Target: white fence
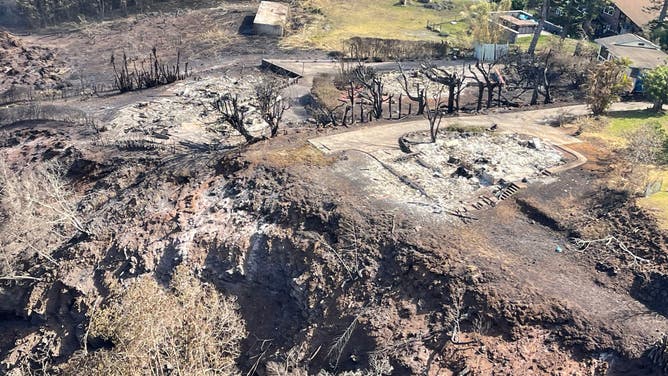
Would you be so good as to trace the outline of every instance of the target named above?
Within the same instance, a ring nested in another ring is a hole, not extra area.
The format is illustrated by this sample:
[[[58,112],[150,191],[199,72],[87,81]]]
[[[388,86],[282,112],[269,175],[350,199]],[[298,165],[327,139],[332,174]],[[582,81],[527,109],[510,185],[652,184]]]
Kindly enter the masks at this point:
[[[476,44],[474,48],[474,57],[478,60],[486,62],[496,61],[499,58],[507,55],[509,51],[509,44]]]

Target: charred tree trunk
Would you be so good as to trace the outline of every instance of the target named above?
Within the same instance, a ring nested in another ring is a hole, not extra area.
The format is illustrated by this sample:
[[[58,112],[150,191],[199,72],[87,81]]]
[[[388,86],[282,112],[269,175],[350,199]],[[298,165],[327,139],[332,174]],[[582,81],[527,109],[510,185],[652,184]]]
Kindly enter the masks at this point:
[[[535,82],[530,103],[532,106],[537,104],[538,103],[539,87],[538,82]]]
[[[455,95],[456,87],[452,85],[448,87],[448,108],[447,112],[450,114],[454,112],[455,110],[454,106],[455,102]]]
[[[415,95],[412,94],[409,86],[407,78],[400,64],[399,69],[401,73],[402,80],[400,80],[400,83],[404,92],[410,100],[416,102],[418,106],[417,115],[423,115],[425,109],[426,103],[426,99],[425,88],[422,88],[419,83],[415,85]],[[411,112],[409,109],[409,116]]]
[[[355,102],[355,90],[354,83],[350,80],[349,85],[349,86],[347,90],[347,95],[349,103],[350,109],[351,119],[350,124],[353,125],[356,123],[354,112]]]
[[[488,84],[487,87],[487,95],[486,108],[488,109],[492,107],[493,98],[494,96],[494,92],[495,86],[493,85]]]

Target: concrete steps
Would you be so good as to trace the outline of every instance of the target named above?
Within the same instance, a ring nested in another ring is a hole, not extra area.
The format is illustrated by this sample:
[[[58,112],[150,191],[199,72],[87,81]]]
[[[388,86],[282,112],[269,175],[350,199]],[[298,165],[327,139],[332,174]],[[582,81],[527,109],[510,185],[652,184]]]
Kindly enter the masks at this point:
[[[498,196],[499,200],[505,200],[518,192],[521,188],[520,186],[515,183],[512,183],[500,191],[499,192]]]
[[[460,209],[456,210],[456,213],[462,215],[468,215],[476,211],[496,207],[499,202],[505,200],[518,193],[522,189],[527,187],[521,183],[511,183],[506,187],[499,191],[494,195],[481,195],[474,201],[470,203],[465,203]],[[470,223],[471,221],[463,218],[463,223]]]

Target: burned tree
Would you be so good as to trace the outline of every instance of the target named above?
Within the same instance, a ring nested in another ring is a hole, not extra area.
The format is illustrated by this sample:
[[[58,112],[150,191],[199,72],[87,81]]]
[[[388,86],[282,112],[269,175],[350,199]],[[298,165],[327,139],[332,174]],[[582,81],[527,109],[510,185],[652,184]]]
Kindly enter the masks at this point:
[[[485,87],[484,82],[480,79],[479,78],[475,71],[474,72],[472,68],[469,64],[468,69],[471,74],[472,75],[468,77],[476,81],[478,90],[477,97],[476,111],[480,111],[482,108],[482,104]]]
[[[443,108],[444,104],[443,94],[446,86],[442,84],[438,84],[436,88],[428,98],[426,102],[425,109],[426,110],[424,116],[429,121],[430,135],[430,139],[432,143],[435,143],[438,135],[439,130],[444,114]]]
[[[553,56],[552,50],[547,50],[538,55],[534,55],[526,53],[519,53],[509,57],[506,61],[506,67],[510,74],[514,76],[518,84],[517,87],[521,89],[521,94],[527,92],[531,92],[530,105],[537,105],[539,97],[543,97],[543,105],[552,102],[551,83],[553,74],[551,61]]]
[[[486,67],[478,61],[475,65],[475,72],[470,64],[468,69],[471,74],[469,77],[476,81],[478,85],[478,94],[476,107],[476,111],[480,111],[482,108],[482,103],[484,98],[485,90],[487,90],[487,95],[486,108],[491,108],[494,97],[495,90],[498,90],[497,102],[499,106],[501,102],[501,91],[504,85],[504,82],[498,70],[494,67],[496,62],[488,64]]]
[[[429,65],[423,65],[421,71],[430,81],[438,84],[442,88],[443,86],[448,88],[448,92],[447,113],[452,113],[459,110],[459,97],[462,90],[463,76],[455,72],[450,72],[443,68],[440,68]]]
[[[363,101],[367,104],[371,106],[371,112],[374,119],[382,119],[383,111],[383,104],[386,100],[383,98],[383,94],[384,85],[381,78],[373,68],[366,67],[364,64],[360,63],[354,72],[356,82],[360,84],[365,90],[360,95]]]
[[[347,119],[349,112],[351,115],[351,119],[350,124],[354,125],[356,121],[354,112],[355,106],[355,101],[357,98],[357,91],[353,81],[350,81],[346,89],[346,97],[348,101],[343,118],[343,122],[344,126],[347,126]],[[360,121],[364,121],[361,118]],[[359,105],[362,106],[362,104]]]
[[[245,138],[246,142],[250,144],[259,141],[260,139],[252,135],[246,127],[245,123],[247,114],[249,113],[249,107],[241,103],[240,103],[238,95],[234,95],[227,93],[220,96],[214,101],[214,108],[221,113],[221,121],[228,124]]]
[[[110,62],[112,66],[114,73],[114,84],[121,93],[131,91],[136,88],[134,74],[129,71],[128,64],[128,57],[124,51],[122,59],[122,63],[119,70],[116,65],[116,61],[114,53],[111,55]]]
[[[269,79],[262,82],[255,87],[255,90],[257,106],[262,118],[270,127],[270,137],[275,137],[276,136],[285,111],[290,108],[289,102],[281,96],[281,91],[282,85],[281,81],[273,79]]]
[[[401,78],[398,79],[406,96],[412,101],[416,102],[418,105],[417,115],[423,115],[426,103],[426,88],[418,83],[414,85],[414,91],[410,90],[413,88],[409,87],[408,79],[400,64],[398,64],[401,75]]]
[[[580,45],[574,53],[565,50],[562,42],[543,50],[533,55],[519,51],[506,56],[500,62],[503,67],[507,83],[506,90],[514,96],[506,102],[515,106],[515,101],[527,93],[531,94],[529,102],[532,106],[541,103],[545,104],[553,102],[560,89],[571,95],[577,95],[581,93],[583,85],[586,81],[586,71],[596,56],[594,51],[586,46]]]
[[[324,127],[330,125],[335,127],[340,125],[338,112],[346,104],[342,103],[334,107],[330,107],[317,101],[308,106],[308,110],[312,113],[317,124]],[[346,126],[345,123],[341,125]]]
[[[115,56],[112,54],[110,61],[114,72],[114,83],[116,87],[121,93],[155,87],[172,83],[184,79],[188,77],[188,63],[186,63],[183,72],[181,69],[181,56],[180,51],[177,51],[176,63],[171,66],[161,63],[157,54],[157,48],[153,47],[149,56],[148,64],[145,64],[147,60],[141,61],[139,68],[134,61],[132,71],[129,67],[130,60],[124,52],[121,67],[116,66]]]

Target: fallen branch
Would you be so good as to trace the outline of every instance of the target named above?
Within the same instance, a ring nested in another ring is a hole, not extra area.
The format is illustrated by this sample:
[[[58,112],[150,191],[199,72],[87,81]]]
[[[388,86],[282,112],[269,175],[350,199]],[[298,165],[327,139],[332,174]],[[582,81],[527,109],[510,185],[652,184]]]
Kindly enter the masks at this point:
[[[330,365],[335,369],[337,368],[342,354],[351,337],[353,332],[356,327],[359,316],[358,314],[348,326],[344,332],[334,341],[327,355],[330,360]],[[332,358],[334,358],[334,362],[332,364]]]
[[[0,280],[11,280],[16,281],[23,280],[27,280],[42,281],[42,278],[34,277],[26,275],[14,275],[10,276],[4,276],[0,277]]]
[[[443,212],[450,215],[464,219],[473,220],[478,220],[478,218],[473,217],[465,215],[452,211],[443,209]]]
[[[88,354],[87,344],[88,342],[89,332],[91,328],[92,325],[90,324],[92,321],[99,303],[100,303],[101,299],[97,298],[94,302],[89,316],[89,324],[86,329],[84,336],[82,339],[82,345],[84,353],[84,354]]]
[[[325,242],[321,243],[323,244],[331,251],[332,251],[344,268],[349,275],[352,280],[354,280],[355,279],[350,269],[339,254],[335,249]]]
[[[616,251],[617,248],[632,258],[633,262],[628,266],[632,267],[636,266],[640,264],[647,264],[651,263],[651,260],[641,257],[631,252],[625,244],[614,236],[611,235],[604,238],[598,239],[589,240],[585,240],[580,238],[572,238],[571,241],[578,249],[579,252],[584,252],[593,244],[602,244],[612,251]]]

